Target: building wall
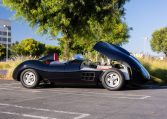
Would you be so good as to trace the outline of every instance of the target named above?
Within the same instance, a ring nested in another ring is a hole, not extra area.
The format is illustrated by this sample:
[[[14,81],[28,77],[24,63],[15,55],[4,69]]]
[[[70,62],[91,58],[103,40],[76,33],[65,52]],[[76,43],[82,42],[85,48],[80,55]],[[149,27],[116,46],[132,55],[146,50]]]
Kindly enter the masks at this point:
[[[6,45],[8,40],[8,44],[10,45],[12,41],[11,38],[11,22],[8,20],[6,20],[0,19],[0,44]],[[6,25],[8,26],[8,31],[7,33],[7,28],[3,26]],[[7,41],[7,37],[8,35],[8,39]]]

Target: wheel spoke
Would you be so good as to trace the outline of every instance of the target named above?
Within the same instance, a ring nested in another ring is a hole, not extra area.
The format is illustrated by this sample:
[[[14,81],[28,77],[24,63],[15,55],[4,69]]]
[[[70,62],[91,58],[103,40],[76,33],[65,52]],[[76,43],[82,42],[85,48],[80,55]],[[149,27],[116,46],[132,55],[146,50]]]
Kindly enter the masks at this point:
[[[23,76],[23,80],[25,84],[30,86],[34,84],[35,82],[35,78],[36,78],[34,73],[29,71],[27,72],[25,72]]]
[[[112,72],[108,74],[106,80],[106,84],[110,87],[114,88],[118,86],[120,82],[119,78],[120,80],[120,78],[118,74],[113,72]]]

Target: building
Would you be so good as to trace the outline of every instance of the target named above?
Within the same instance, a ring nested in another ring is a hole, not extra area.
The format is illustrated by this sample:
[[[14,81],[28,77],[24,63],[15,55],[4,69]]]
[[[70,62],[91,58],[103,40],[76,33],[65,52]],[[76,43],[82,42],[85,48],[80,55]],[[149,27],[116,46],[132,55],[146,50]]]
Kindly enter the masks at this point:
[[[7,43],[10,47],[11,43],[11,22],[8,20],[6,20],[0,19],[0,44],[2,44],[6,46]]]

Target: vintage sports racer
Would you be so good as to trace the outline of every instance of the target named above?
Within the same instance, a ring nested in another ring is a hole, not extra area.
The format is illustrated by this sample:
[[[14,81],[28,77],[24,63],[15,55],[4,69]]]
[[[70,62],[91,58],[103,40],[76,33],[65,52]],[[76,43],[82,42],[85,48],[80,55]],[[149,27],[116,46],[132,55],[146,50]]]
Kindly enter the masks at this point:
[[[85,84],[93,84],[97,85],[101,82],[105,89],[112,90],[119,90],[123,88],[127,83],[142,84],[149,80],[150,76],[148,72],[135,57],[132,56],[129,52],[122,48],[118,46],[104,42],[100,42],[96,43],[93,49],[106,56],[111,61],[115,61],[119,62],[115,64],[114,63],[107,66],[96,65],[89,60],[80,59],[76,59],[69,61],[63,63],[56,61],[55,54],[48,55],[39,59],[40,60],[29,60],[24,62],[17,66],[13,73],[13,78],[18,81],[20,81],[23,86],[27,88],[34,88],[38,86],[40,82],[43,82],[48,81],[52,83],[56,83]]]

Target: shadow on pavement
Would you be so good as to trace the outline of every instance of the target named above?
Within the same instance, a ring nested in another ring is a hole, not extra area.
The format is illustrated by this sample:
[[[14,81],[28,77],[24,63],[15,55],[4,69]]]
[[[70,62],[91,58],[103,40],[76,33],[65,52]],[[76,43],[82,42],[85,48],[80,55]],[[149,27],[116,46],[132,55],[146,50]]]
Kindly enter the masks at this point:
[[[40,84],[42,85],[38,86],[38,89],[45,88],[77,88],[75,89],[80,88],[87,89],[85,88],[90,89],[106,89],[101,85],[97,85],[99,86],[93,85],[85,85],[71,84],[54,84],[56,85],[50,84]],[[128,85],[122,90],[121,91],[139,90],[150,90],[163,89],[167,89],[167,86],[152,85],[146,85],[136,86]]]
[[[92,85],[88,85],[74,84],[53,84],[55,85],[51,84],[42,84],[37,87],[39,88],[90,88],[94,89],[92,88],[97,89],[104,89],[103,86],[99,85],[100,86]]]

